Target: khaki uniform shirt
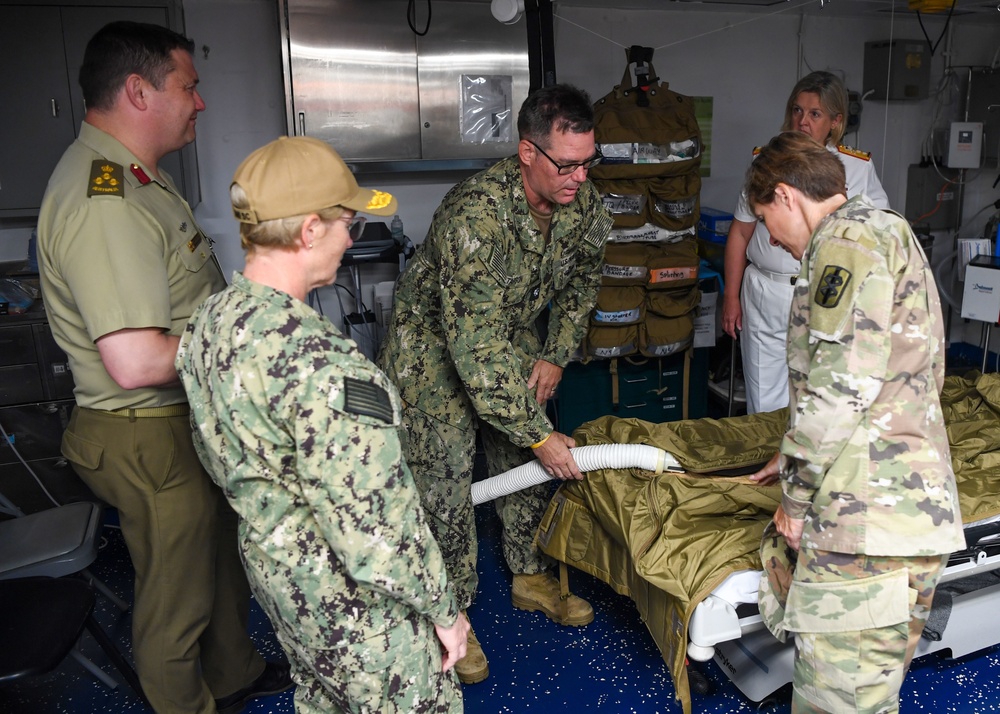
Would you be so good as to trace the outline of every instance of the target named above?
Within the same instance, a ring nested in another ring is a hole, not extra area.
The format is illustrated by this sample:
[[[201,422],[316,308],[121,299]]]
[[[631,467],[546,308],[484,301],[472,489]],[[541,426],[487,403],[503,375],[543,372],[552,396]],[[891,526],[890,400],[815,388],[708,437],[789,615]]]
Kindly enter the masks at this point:
[[[194,314],[179,347],[176,365],[190,399],[195,446],[203,463],[240,517],[241,546],[251,582],[267,591],[283,622],[298,642],[324,649],[359,643],[419,615],[445,627],[454,624],[458,612],[440,551],[429,530],[412,477],[404,461],[397,431],[400,420],[400,399],[387,377],[326,319],[292,296],[248,280],[237,272],[230,287],[207,300]]]
[[[158,178],[115,138],[84,122],[78,139],[67,149],[52,175],[41,207],[38,229],[38,252],[42,291],[54,337],[67,354],[75,383],[75,396],[79,406],[106,410],[160,406],[186,402],[182,387],[147,387],[123,391],[105,370],[95,343],[99,337],[127,328],[159,328],[178,336],[195,307],[226,284],[205,235],[201,232],[188,205],[165,172]]]
[[[852,199],[822,221],[808,243],[795,287],[788,338],[791,409],[790,427],[781,445],[783,508],[791,518],[806,518],[802,546],[816,550],[883,556],[922,556],[948,553],[965,545],[958,499],[939,395],[944,381],[944,339],[940,300],[929,266],[905,219],[890,211],[877,209],[864,196]]]
[[[541,233],[528,208],[519,163],[513,156],[453,187],[437,210],[429,234],[397,286],[392,324],[379,362],[395,379],[403,400],[432,416],[462,429],[472,428],[477,417],[506,434],[514,445],[527,448],[554,430],[526,382],[537,358],[564,367],[583,338],[598,291],[605,244],[613,222],[593,184],[585,181],[572,204],[555,206],[548,238]],[[548,334],[543,345],[534,322],[549,307]]]

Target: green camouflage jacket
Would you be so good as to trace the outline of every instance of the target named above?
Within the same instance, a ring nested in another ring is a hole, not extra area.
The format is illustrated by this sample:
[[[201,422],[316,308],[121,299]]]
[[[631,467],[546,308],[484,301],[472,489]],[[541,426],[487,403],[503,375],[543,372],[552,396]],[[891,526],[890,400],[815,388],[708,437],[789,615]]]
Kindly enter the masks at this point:
[[[394,380],[405,402],[458,428],[471,428],[477,416],[508,435],[513,444],[527,447],[551,433],[553,428],[525,382],[538,358],[564,367],[581,341],[597,296],[605,242],[613,224],[593,183],[583,183],[573,204],[555,207],[547,242],[529,212],[518,160],[513,156],[457,185],[447,194],[434,217],[428,236],[402,277],[396,291],[393,319],[379,363]],[[547,305],[550,309],[547,340],[542,344],[535,323]]]
[[[963,546],[962,524],[939,394],[944,382],[943,323],[939,296],[928,264],[905,220],[891,211],[876,209],[862,196],[852,199],[822,221],[807,245],[791,308],[788,348],[791,404],[790,427],[782,443],[783,508],[791,518],[806,518],[802,546],[836,552],[888,556],[945,554]]]
[[[388,379],[326,319],[291,296],[236,275],[230,288],[208,299],[193,315],[183,336],[176,363],[190,401],[195,446],[204,465],[240,516],[241,544],[251,583],[264,587],[300,640],[313,647],[331,648],[362,641],[419,614],[447,627],[456,620],[457,610],[439,550],[427,526],[412,477],[402,457],[397,433],[401,402]]]

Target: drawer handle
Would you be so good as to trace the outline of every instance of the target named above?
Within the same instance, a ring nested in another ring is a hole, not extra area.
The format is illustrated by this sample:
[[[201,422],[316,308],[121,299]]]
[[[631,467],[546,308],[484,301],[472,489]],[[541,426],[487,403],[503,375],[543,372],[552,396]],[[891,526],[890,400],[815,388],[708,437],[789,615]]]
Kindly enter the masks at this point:
[[[635,409],[644,407],[648,406],[646,402],[639,403],[633,404],[628,404],[624,405],[624,408],[629,409]]]
[[[647,377],[643,377],[639,378],[626,378],[625,381],[628,384],[632,384],[643,383],[649,380]]]

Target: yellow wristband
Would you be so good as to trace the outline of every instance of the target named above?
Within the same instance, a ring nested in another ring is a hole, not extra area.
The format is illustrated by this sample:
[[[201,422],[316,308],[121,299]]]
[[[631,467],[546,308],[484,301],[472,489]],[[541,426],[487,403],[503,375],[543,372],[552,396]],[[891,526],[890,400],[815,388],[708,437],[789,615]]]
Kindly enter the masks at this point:
[[[535,449],[540,447],[546,443],[551,436],[552,434],[551,432],[550,434],[540,441],[530,446],[531,449]]]

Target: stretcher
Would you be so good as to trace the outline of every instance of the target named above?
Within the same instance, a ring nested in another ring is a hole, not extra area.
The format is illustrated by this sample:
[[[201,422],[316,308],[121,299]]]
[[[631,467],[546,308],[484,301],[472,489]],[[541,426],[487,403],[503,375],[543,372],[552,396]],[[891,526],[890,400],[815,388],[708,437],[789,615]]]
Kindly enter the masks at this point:
[[[685,659],[712,660],[750,700],[761,701],[792,680],[793,645],[780,643],[767,631],[755,607],[761,565],[758,550],[763,530],[781,499],[779,486],[761,487],[744,478],[775,453],[787,422],[786,411],[761,415],[657,424],[608,416],[583,425],[573,434],[578,444],[641,443],[665,449],[688,469],[685,474],[647,472],[637,469],[611,469],[588,472],[586,480],[564,483],[554,495],[538,531],[539,546],[549,555],[596,577],[634,601],[669,669],[685,714],[692,710]],[[948,377],[942,397],[966,534],[967,548],[953,554],[938,589],[934,611],[916,656],[946,650],[955,658],[1000,643],[1000,620],[994,616],[1000,595],[1000,376],[974,374],[967,377]]]

